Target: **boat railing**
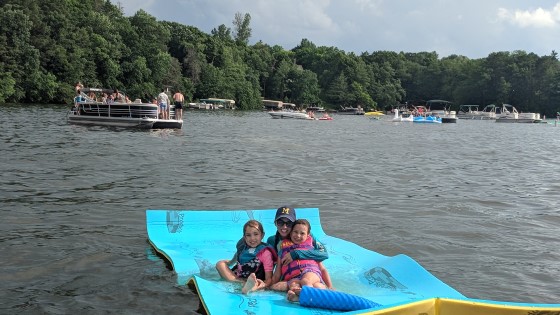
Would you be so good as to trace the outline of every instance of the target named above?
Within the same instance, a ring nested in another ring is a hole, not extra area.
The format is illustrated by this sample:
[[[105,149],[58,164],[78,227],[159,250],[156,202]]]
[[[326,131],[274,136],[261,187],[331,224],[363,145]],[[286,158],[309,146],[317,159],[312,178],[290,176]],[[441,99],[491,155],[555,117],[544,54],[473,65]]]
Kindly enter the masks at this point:
[[[121,117],[144,118],[142,117],[157,119],[157,107],[153,106],[144,106],[137,104],[133,103],[129,103],[107,104],[97,102],[93,103],[86,103],[84,102],[79,104],[82,112],[84,115],[110,117]]]

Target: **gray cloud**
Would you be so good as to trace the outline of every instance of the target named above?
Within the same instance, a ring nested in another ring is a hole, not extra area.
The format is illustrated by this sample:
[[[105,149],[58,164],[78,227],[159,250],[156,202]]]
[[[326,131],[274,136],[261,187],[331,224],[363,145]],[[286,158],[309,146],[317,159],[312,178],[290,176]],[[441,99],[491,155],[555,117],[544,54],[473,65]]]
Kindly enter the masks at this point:
[[[142,9],[158,19],[172,21],[194,26],[207,33],[222,24],[231,27],[235,12],[249,13],[251,17],[252,36],[251,44],[260,40],[271,45],[279,45],[287,49],[295,48],[304,37],[319,46],[333,46],[345,51],[359,53],[383,50],[411,52],[436,51],[440,57],[456,54],[474,58],[486,57],[491,52],[521,50],[547,56],[553,50],[558,50],[557,39],[560,34],[560,2],[556,0],[539,1],[537,6],[522,0],[472,0],[468,2],[448,0],[261,0],[179,0],[163,1],[119,0],[126,15],[132,15]]]

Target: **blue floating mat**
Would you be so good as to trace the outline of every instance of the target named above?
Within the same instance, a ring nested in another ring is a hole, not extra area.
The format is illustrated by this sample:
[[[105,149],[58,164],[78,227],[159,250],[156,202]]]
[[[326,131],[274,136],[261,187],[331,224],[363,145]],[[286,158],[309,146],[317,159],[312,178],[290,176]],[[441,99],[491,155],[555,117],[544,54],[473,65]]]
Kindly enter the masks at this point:
[[[223,281],[215,269],[215,262],[224,259],[231,259],[235,251],[237,241],[241,238],[243,225],[249,218],[262,222],[266,233],[265,240],[277,230],[273,223],[276,209],[252,210],[146,210],[148,240],[155,250],[169,261],[177,274],[177,280],[180,285],[189,284],[197,293],[207,314],[253,314],[312,315],[344,313],[349,314],[386,314],[465,315],[469,314],[508,315],[535,314],[539,311],[560,312],[560,304],[527,304],[469,299],[434,276],[407,255],[389,257],[363,248],[353,243],[325,234],[322,228],[318,208],[297,208],[297,218],[306,218],[311,224],[312,234],[326,246],[330,257],[323,262],[329,272],[336,291],[305,288],[300,295],[300,303],[292,303],[286,300],[285,293],[266,290],[243,295],[240,284]]]

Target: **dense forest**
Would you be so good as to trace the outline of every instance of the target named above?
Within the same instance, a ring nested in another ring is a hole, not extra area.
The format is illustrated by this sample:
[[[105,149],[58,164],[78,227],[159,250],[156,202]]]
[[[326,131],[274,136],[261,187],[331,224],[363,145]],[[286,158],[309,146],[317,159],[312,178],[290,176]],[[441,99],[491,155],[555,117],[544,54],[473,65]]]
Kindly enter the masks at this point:
[[[261,98],[280,100],[304,106],[314,104],[336,109],[342,106],[361,106],[368,109],[386,109],[404,102],[444,98],[457,104],[512,104],[522,111],[540,112],[548,116],[560,110],[560,63],[555,52],[545,56],[520,51],[491,53],[486,58],[476,59],[455,55],[440,58],[436,52],[420,52],[416,53],[381,51],[366,52],[358,55],[333,47],[316,46],[310,39],[302,39],[299,45],[290,50],[260,42],[249,46],[252,31],[250,14],[236,13],[230,27],[221,24],[207,34],[194,27],[160,20],[141,10],[126,18],[122,9],[107,0],[2,0],[0,13],[0,102],[39,103],[69,103],[73,96],[74,86],[79,80],[87,87],[119,88],[134,98],[150,99],[165,87],[182,91],[191,100],[213,97],[235,99],[240,109],[261,109]]]

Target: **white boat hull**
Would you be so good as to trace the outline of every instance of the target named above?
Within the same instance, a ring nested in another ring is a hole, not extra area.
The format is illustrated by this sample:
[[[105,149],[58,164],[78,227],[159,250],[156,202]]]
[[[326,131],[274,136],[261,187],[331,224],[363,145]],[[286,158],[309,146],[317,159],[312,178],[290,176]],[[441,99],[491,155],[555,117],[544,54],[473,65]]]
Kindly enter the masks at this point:
[[[272,118],[277,119],[296,119],[311,120],[315,120],[307,114],[305,113],[300,112],[282,111],[270,111],[272,112],[268,112],[271,116]]]
[[[68,122],[73,124],[86,125],[112,126],[117,127],[130,128],[151,129],[157,120],[158,119],[146,118],[131,118],[109,117],[98,117],[75,115],[68,115]]]

